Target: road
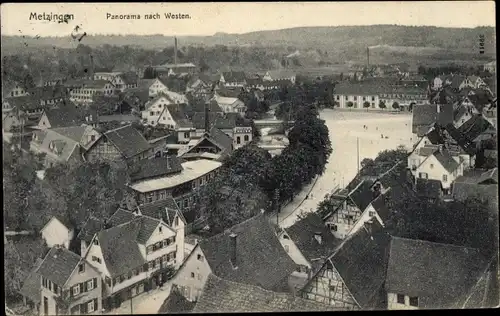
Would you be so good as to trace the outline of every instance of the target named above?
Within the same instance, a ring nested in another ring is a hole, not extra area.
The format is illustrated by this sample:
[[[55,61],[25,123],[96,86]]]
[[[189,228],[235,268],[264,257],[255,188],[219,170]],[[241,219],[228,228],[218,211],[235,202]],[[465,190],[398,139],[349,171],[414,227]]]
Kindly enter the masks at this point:
[[[145,292],[137,296],[132,299],[132,303],[131,305],[130,300],[124,301],[119,308],[103,313],[109,315],[117,315],[144,314],[157,314],[161,306],[170,293],[171,287],[171,283],[165,283],[163,287],[147,292]]]

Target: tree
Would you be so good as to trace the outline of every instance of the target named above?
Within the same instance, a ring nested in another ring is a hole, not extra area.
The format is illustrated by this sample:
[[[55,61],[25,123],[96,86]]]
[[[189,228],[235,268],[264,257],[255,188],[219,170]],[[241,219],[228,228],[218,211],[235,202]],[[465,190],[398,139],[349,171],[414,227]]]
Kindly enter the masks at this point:
[[[352,101],[348,101],[346,105],[348,108],[352,108],[354,105]]]
[[[28,89],[32,89],[36,87],[36,85],[33,77],[29,72],[25,77],[23,83],[25,88]]]
[[[379,108],[384,109],[386,108],[386,106],[385,102],[381,100],[379,103]]]
[[[399,103],[395,101],[394,103],[393,101],[392,108],[396,110],[400,108]]]
[[[408,108],[408,109],[410,112],[413,111],[414,106],[416,105],[415,102],[412,102],[412,104],[411,102]]]
[[[370,102],[366,101],[363,103],[363,107],[367,109],[370,107]]]

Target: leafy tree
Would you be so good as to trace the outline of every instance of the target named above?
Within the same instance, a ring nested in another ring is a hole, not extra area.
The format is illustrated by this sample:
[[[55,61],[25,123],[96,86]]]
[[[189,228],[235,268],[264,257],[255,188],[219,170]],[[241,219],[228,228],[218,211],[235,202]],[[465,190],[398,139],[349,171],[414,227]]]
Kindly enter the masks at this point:
[[[392,108],[397,110],[398,109],[400,108],[399,103],[395,101],[394,103],[393,101]]]
[[[352,101],[348,101],[346,105],[348,108],[352,108],[354,105]]]
[[[380,101],[379,104],[379,108],[384,109],[386,108],[386,105],[384,101]]]
[[[23,83],[26,89],[31,89],[35,87],[36,87],[36,85],[34,79],[32,75],[28,73],[25,77],[23,81]]]
[[[370,106],[370,102],[366,101],[363,103],[363,107],[365,108],[369,108]]]

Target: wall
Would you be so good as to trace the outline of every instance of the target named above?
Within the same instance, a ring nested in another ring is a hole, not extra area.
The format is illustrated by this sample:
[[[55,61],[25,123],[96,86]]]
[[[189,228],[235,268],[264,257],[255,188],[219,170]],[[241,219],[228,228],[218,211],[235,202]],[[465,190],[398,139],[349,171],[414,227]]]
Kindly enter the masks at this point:
[[[360,217],[362,213],[357,207],[351,205],[345,204],[340,207],[340,209],[336,212],[328,219],[327,218],[326,224],[334,224],[337,226],[337,230],[331,230],[334,236],[339,239],[344,239],[349,233],[353,227]],[[348,219],[347,216],[352,216],[352,219]]]
[[[73,236],[72,231],[69,231],[60,221],[53,217],[48,223],[41,233],[42,233],[42,237],[46,242],[48,247],[52,247],[56,245],[63,245],[67,249],[69,248],[69,244]]]
[[[164,113],[163,111],[166,106],[173,103],[164,97],[162,97],[148,107],[148,108],[141,112],[141,116],[143,120],[143,123],[147,125],[156,126],[161,115],[166,117],[171,118],[171,117],[167,109]],[[167,121],[163,122],[163,120],[160,120],[162,124],[166,124],[171,122]]]
[[[101,312],[102,306],[102,281],[101,276],[88,262],[82,261],[85,265],[85,271],[79,274],[78,267],[74,270],[66,285],[65,290],[71,290],[71,287],[77,284],[85,282],[97,277],[97,281],[93,290],[79,294],[77,297],[73,297],[72,302],[70,308],[77,305],[87,302],[94,299],[98,299],[98,306],[97,311]]]
[[[101,251],[100,245],[96,245],[92,240],[90,245],[88,245],[88,248],[86,253],[81,255],[88,261],[88,262],[98,270],[105,276],[110,276],[110,274],[106,266],[103,256],[102,249]],[[92,260],[93,255],[94,256],[101,259],[101,263]]]
[[[184,262],[185,256],[185,223],[179,218],[178,223],[180,225],[172,227],[176,230],[176,243],[177,247],[176,262],[176,267],[178,267]],[[175,225],[175,219],[180,216],[176,215],[173,222]]]
[[[244,146],[252,141],[252,131],[250,127],[250,130],[247,132],[239,132],[235,131],[233,138],[233,149],[235,150]],[[245,136],[247,136],[248,137],[248,141],[245,141]],[[240,142],[238,145],[238,136],[240,138]]]
[[[352,102],[354,106],[350,109],[357,109],[368,110],[362,106],[365,101],[369,101],[371,105],[368,109],[379,109],[379,95],[370,95],[358,96],[339,94],[334,94],[334,101],[339,103],[339,108],[348,108],[347,105],[348,102]],[[386,103],[386,107],[388,107],[387,105]],[[356,98],[356,100],[353,99]],[[365,98],[365,100],[362,99]]]
[[[167,225],[163,224],[159,224],[146,243],[146,248],[164,240],[176,236],[176,232],[172,231]],[[184,245],[179,245],[176,238],[176,241],[168,246],[155,251],[145,255],[146,261],[149,262],[155,260],[172,252],[176,252],[177,257],[177,248],[183,249]],[[161,226],[161,232],[159,231]],[[172,261],[168,263],[173,263]],[[177,260],[174,261],[177,262]]]
[[[379,216],[375,209],[373,207],[371,203],[362,214],[354,226],[348,234],[348,236],[353,234],[363,227],[365,223],[371,220],[372,219],[376,219],[381,225],[385,225],[384,224],[382,220]],[[372,216],[370,216],[370,212],[372,212]]]
[[[393,293],[389,293],[387,294],[388,310],[414,310],[418,309],[418,307],[414,307],[409,305],[409,296],[405,295],[405,304],[401,304],[397,303],[397,294]]]
[[[184,264],[173,279],[171,283],[181,287],[181,286],[187,288],[183,295],[189,300],[193,302],[200,293],[201,295],[201,291],[206,282],[207,278],[210,274],[212,272],[201,249],[198,244],[186,260]],[[198,260],[198,255],[202,255],[202,260]],[[191,273],[194,273],[194,277],[192,277]]]
[[[459,172],[455,175],[448,172],[433,155],[427,158],[420,166],[416,171],[412,171],[412,174],[417,178],[419,177],[419,173],[428,173],[428,179],[438,180],[442,182],[443,189],[449,189],[451,184],[456,178],[458,176],[463,174],[463,171]],[[443,181],[443,175],[447,175],[447,181]]]
[[[42,286],[41,287],[40,315],[56,315],[56,302],[54,298],[55,294],[48,289]],[[48,300],[48,314],[45,314],[44,298],[45,296]]]
[[[121,155],[114,145],[109,142],[104,142],[104,135],[89,149],[85,155],[87,160],[90,162],[94,162],[102,159],[105,160],[116,160],[121,159]]]
[[[279,236],[279,240],[281,244],[287,253],[294,262],[299,265],[306,266],[311,269],[311,265],[298,248],[295,244],[289,237],[286,233],[281,233]]]
[[[349,310],[360,309],[346,287],[336,269],[333,267],[328,268],[325,266],[311,281],[302,291],[301,296],[304,298],[331,305],[340,308]]]
[[[37,128],[42,129],[42,130],[49,129],[51,126],[49,121],[45,113],[44,113],[41,118],[37,126]]]

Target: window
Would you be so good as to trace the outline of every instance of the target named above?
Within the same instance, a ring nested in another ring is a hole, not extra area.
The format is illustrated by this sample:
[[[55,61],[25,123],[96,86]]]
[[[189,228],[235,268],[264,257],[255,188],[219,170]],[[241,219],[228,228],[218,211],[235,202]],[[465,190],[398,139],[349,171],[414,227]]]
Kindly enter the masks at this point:
[[[288,245],[284,245],[284,248],[287,253],[289,252],[289,246]]]
[[[85,266],[83,263],[79,265],[79,273],[81,273],[85,272]]]
[[[93,289],[94,289],[94,284],[93,280],[94,282],[93,278],[92,280],[87,281],[87,291],[89,291]]]
[[[348,100],[348,96],[345,96],[345,100]]]
[[[366,97],[363,97],[363,101],[366,101]]]
[[[179,224],[179,218],[177,215],[175,218],[174,224],[175,222],[174,226],[175,225],[176,228]]]
[[[159,232],[162,233],[162,227],[160,225],[159,229]]]
[[[443,175],[443,182],[447,182],[447,175]]]
[[[369,216],[372,217],[376,214],[372,211],[369,211]]]
[[[91,141],[94,141],[95,139],[95,135],[91,135]]]
[[[371,100],[374,101],[375,101],[375,97],[373,95]]]
[[[195,278],[195,273],[193,272],[191,272],[191,278]]]
[[[148,265],[149,269],[149,270],[153,270],[154,268],[154,263],[152,260],[151,263],[150,261]]]
[[[101,259],[99,257],[93,256],[92,257],[92,261],[94,261],[100,263],[101,263]]]
[[[81,286],[77,285],[73,287],[72,290],[73,296],[75,296],[79,294],[80,294],[80,287]]]
[[[57,294],[59,290],[58,286],[56,285],[58,284],[53,284],[53,292]]]
[[[153,252],[153,246],[151,245],[152,246],[148,246],[146,249],[147,254],[148,254],[152,252]]]
[[[200,253],[199,255],[198,253],[197,258],[199,261],[203,261],[203,257]]]
[[[400,304],[405,304],[405,295],[399,294],[397,294],[397,303]]]
[[[331,230],[332,230],[336,232],[337,230],[337,225],[333,224],[332,226],[331,224]]]
[[[241,139],[240,136],[237,136],[237,144],[240,144],[241,143]]]
[[[184,134],[184,138],[189,138],[190,137],[190,133],[189,132],[185,132]]]
[[[249,136],[247,135],[244,136],[244,141],[247,142],[249,141]]]
[[[410,297],[409,300],[409,305],[411,306],[418,307],[418,297]]]
[[[431,169],[435,167],[434,166],[433,164],[430,164],[430,167]]]
[[[93,300],[87,303],[87,312],[90,313],[94,312],[94,302]]]

